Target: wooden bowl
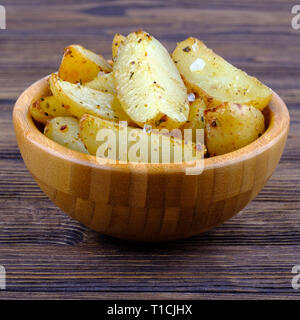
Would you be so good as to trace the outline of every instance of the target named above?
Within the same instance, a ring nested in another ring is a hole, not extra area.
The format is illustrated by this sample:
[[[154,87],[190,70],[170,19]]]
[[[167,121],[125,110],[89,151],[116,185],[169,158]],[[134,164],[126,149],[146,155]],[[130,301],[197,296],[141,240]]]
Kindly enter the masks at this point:
[[[49,93],[47,77],[31,85],[17,100],[13,113],[13,119],[17,140],[22,156],[27,167],[40,187],[54,203],[76,220],[92,229],[104,234],[124,239],[140,241],[164,241],[184,238],[199,234],[220,224],[229,219],[247,205],[260,191],[273,172],[280,159],[287,138],[289,126],[289,115],[286,105],[275,92],[269,107],[265,109],[268,128],[260,138],[243,148],[221,156],[205,159],[202,175],[186,175],[184,164],[160,164],[102,165],[97,162],[95,157],[70,150],[50,140],[41,133],[33,122],[28,110],[29,106],[33,99],[37,99]]]

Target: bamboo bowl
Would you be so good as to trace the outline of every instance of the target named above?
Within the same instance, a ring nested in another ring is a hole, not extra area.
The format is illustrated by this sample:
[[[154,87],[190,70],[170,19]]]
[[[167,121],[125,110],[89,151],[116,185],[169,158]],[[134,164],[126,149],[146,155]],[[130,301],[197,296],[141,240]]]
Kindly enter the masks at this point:
[[[24,162],[39,186],[57,206],[84,225],[104,234],[128,240],[143,241],[161,241],[181,239],[202,233],[226,221],[242,209],[258,194],[277,166],[284,148],[289,128],[289,115],[286,105],[275,92],[269,106],[266,110],[267,130],[260,138],[245,147],[233,152],[204,160],[204,169],[201,175],[186,175],[184,164],[160,164],[102,165],[97,162],[95,157],[70,150],[50,140],[41,133],[33,122],[28,110],[30,103],[48,93],[47,77],[33,84],[17,100],[13,113],[13,122],[18,143]]]

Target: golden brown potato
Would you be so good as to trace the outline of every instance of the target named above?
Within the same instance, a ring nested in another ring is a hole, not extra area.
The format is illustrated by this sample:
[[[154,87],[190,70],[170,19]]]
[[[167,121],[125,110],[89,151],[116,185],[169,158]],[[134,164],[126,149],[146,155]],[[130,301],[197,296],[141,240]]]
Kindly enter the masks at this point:
[[[146,124],[155,127],[165,127],[169,129],[178,128],[187,121],[189,112],[189,106],[187,96],[187,91],[176,67],[169,54],[160,42],[148,34],[142,31],[130,33],[119,49],[113,70],[114,81],[117,92],[118,98],[124,110],[135,123],[142,127]]]
[[[193,155],[198,160],[203,157],[203,151],[193,143],[179,139],[156,133],[149,133],[139,128],[127,127],[89,115],[86,115],[80,119],[80,136],[85,146],[91,154],[103,158],[108,158],[112,160],[117,160],[133,162],[157,163],[168,162],[172,163],[184,161],[194,161]],[[99,131],[104,128],[107,131]],[[170,148],[168,149],[168,143],[170,143]]]
[[[204,118],[203,114],[205,109],[206,109],[206,106],[204,102],[201,98],[198,98],[194,101],[190,103],[190,111],[188,121],[182,126],[182,130],[188,129],[192,129],[193,133],[192,137],[194,142],[196,138],[196,129],[204,129],[205,127]]]
[[[94,79],[91,81],[84,84],[86,86],[92,89],[110,93],[112,94],[116,94],[116,92],[113,79],[113,74],[111,73],[101,73],[103,74],[98,74],[98,76]]]
[[[65,108],[63,106],[54,96],[49,96],[40,99],[40,105],[44,112],[54,117],[63,116],[72,116],[72,114]]]
[[[264,117],[261,111],[251,106],[229,103],[225,103],[218,106],[204,111],[205,125],[205,133],[206,145],[210,156],[215,156],[224,154],[236,150],[245,146],[256,140],[259,136],[263,134],[265,127]]]
[[[120,106],[118,104],[114,105],[120,109],[120,113],[116,110],[113,109],[113,103],[115,98],[112,94],[99,91],[91,89],[82,85],[69,83],[60,79],[56,74],[52,74],[49,80],[50,88],[53,94],[63,105],[70,113],[80,119],[86,113],[94,115],[112,121],[127,120],[127,118],[121,118],[124,113]]]
[[[79,122],[77,118],[71,117],[57,117],[47,122],[47,123],[44,129],[44,134],[50,139],[70,149],[84,153],[88,155],[88,152],[84,146],[79,136]]]
[[[113,61],[107,61],[101,56],[79,45],[72,45],[66,48],[58,75],[52,74],[49,80],[50,88],[53,95],[38,100],[32,103],[29,110],[35,120],[46,125],[44,133],[57,142],[69,146],[70,140],[77,150],[82,149],[74,134],[79,132],[79,121],[73,117],[80,118],[80,136],[90,153],[95,155],[97,150],[106,154],[110,154],[110,158],[133,162],[149,162],[149,142],[156,146],[157,154],[155,163],[176,162],[183,155],[185,162],[190,157],[182,154],[183,149],[190,150],[189,155],[209,152],[210,157],[236,150],[252,142],[265,131],[264,117],[261,111],[268,105],[272,95],[272,91],[256,79],[235,67],[206,47],[204,43],[194,38],[189,38],[177,44],[171,58],[168,52],[160,42],[144,31],[136,31],[125,37],[120,34],[115,34],[112,45]],[[111,155],[107,140],[97,141],[97,131],[104,128],[112,130],[117,136],[118,153]],[[128,123],[126,127],[127,137],[121,141],[119,135],[124,130],[124,124],[116,123],[120,121]],[[204,130],[207,147],[199,143]],[[162,147],[167,145],[167,139],[171,145],[171,154]],[[73,129],[66,132],[62,121],[70,121],[65,125]],[[146,154],[141,155],[141,150],[145,151],[148,147]]]
[[[95,53],[79,45],[69,45],[65,50],[64,54],[59,70],[59,77],[63,80],[73,83],[84,83],[88,82],[92,80],[97,76],[100,71],[105,72],[111,72],[112,69],[110,65],[102,56]]]
[[[122,107],[119,100],[118,100],[117,96],[114,96],[114,98],[112,102],[112,108],[115,112],[117,114],[119,122],[120,121],[127,121],[129,126],[137,127],[137,126],[127,114]]]
[[[118,50],[121,44],[123,44],[126,38],[126,37],[118,33],[116,33],[113,39],[112,46],[112,57],[114,61],[118,53]]]
[[[251,77],[241,70],[235,67],[206,47],[204,43],[194,38],[190,38],[177,44],[177,46],[172,55],[172,57],[189,90],[193,91],[203,98],[208,108],[217,106],[224,102],[228,102],[251,105],[260,110],[264,109],[270,101],[272,94],[271,90],[256,79],[257,78]]]
[[[38,99],[38,100],[32,102],[29,108],[29,111],[32,117],[38,122],[44,124],[46,124],[49,119],[50,121],[53,117],[53,116],[47,113],[41,106],[42,99]]]

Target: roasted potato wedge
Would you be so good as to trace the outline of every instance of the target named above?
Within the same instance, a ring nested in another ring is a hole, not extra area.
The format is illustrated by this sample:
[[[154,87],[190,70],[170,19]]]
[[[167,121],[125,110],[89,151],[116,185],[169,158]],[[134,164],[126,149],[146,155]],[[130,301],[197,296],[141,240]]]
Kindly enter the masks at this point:
[[[216,156],[236,150],[254,141],[265,131],[265,120],[262,111],[269,103],[272,95],[271,89],[232,65],[216,54],[201,41],[195,38],[189,38],[179,43],[171,56],[160,42],[144,31],[136,31],[126,37],[120,34],[115,34],[112,45],[112,60],[107,61],[101,56],[79,45],[72,45],[66,48],[58,74],[52,74],[49,79],[50,90],[48,96],[33,102],[28,110],[35,120],[45,125],[45,135],[55,141],[72,149],[92,154],[105,161],[107,157],[115,161],[155,163],[171,163],[185,161],[194,161],[196,156],[197,160],[208,152],[207,156]],[[110,145],[115,137],[117,146],[114,154],[111,150]],[[112,135],[103,137],[100,129],[107,129]],[[171,151],[167,148],[169,143]]]
[[[110,93],[112,94],[116,94],[116,92],[113,79],[113,74],[111,73],[100,73],[96,78],[89,82],[84,84],[86,86],[92,89]]]
[[[72,114],[65,108],[63,106],[54,96],[47,96],[49,97],[40,98],[40,105],[43,110],[43,111],[52,116],[55,117],[62,116],[60,117],[67,116],[72,116]]]
[[[92,80],[97,76],[100,71],[106,72],[111,72],[112,68],[110,64],[101,56],[79,45],[69,45],[65,50],[64,54],[59,70],[59,77],[63,80],[73,83],[84,83],[88,82]]]
[[[201,98],[197,98],[196,100],[190,103],[190,109],[188,121],[182,126],[182,130],[188,129],[192,129],[193,133],[193,141],[195,141],[196,137],[196,129],[203,129],[205,128],[204,117],[203,113],[206,108],[206,104],[204,102]]]
[[[52,74],[49,80],[50,88],[53,94],[71,114],[80,119],[86,113],[100,117],[111,121],[128,120],[128,118],[120,106],[120,104],[114,103],[115,96],[111,94],[91,89],[82,85],[69,83],[69,82],[61,80],[56,74]]]
[[[264,117],[261,111],[249,105],[243,105],[231,103],[225,103],[214,108],[204,110],[205,126],[205,140],[209,155],[214,156],[221,155],[241,148],[249,144],[255,140],[261,135],[262,135],[265,129],[265,124]]]
[[[187,121],[189,112],[189,106],[187,96],[187,91],[176,67],[169,54],[162,44],[150,35],[142,31],[140,31],[129,34],[124,42],[120,47],[114,65],[113,72],[114,80],[118,98],[124,110],[135,123],[142,127],[146,124],[156,127],[165,127],[169,129],[178,128]]]
[[[81,140],[79,134],[79,120],[73,117],[56,117],[49,121],[48,121],[44,129],[44,134],[50,139],[70,149],[84,153],[88,155],[88,152]]]
[[[189,90],[194,92],[203,98],[208,108],[214,107],[226,102],[251,105],[260,110],[264,109],[270,101],[272,94],[270,89],[255,78],[248,75],[243,71],[235,67],[206,47],[204,43],[195,38],[189,38],[177,44],[172,56],[173,59]]]
[[[134,162],[157,163],[167,162],[190,161],[194,160],[193,156],[198,160],[203,157],[203,151],[192,142],[183,140],[152,132],[151,134],[139,128],[127,127],[89,115],[86,115],[80,119],[80,136],[90,154],[104,157],[113,160],[117,160]],[[170,154],[166,147],[170,141]],[[108,129],[109,131],[103,131],[101,134],[100,129]]]
[[[41,107],[42,99],[38,99],[38,100],[32,102],[29,108],[29,111],[32,117],[38,122],[44,124],[46,124],[49,119],[50,121],[53,117],[53,116],[49,114]]]
[[[127,121],[129,126],[137,127],[137,126],[127,114],[122,107],[119,100],[118,100],[117,96],[114,96],[114,98],[112,102],[112,108],[115,112],[117,114],[119,122],[120,121]]]
[[[113,39],[112,46],[112,57],[114,61],[118,53],[118,50],[121,44],[123,44],[126,38],[126,37],[118,33],[116,33]]]

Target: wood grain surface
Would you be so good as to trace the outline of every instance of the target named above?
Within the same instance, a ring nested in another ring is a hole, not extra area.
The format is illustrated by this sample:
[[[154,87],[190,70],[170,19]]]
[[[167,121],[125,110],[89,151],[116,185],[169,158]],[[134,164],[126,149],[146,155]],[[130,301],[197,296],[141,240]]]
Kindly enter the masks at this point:
[[[25,298],[72,298],[131,299],[164,298],[197,299],[208,298],[243,299],[252,298],[281,299],[300,299],[300,290],[294,290],[291,285],[293,265],[300,265],[300,152],[299,148],[300,134],[300,30],[293,30],[291,26],[291,9],[295,2],[287,0],[169,1],[82,1],[9,0],[1,2],[7,9],[7,30],[0,30],[0,264],[6,268],[7,278],[7,289],[0,292],[0,299]],[[17,146],[12,124],[12,109],[15,101],[22,91],[32,83],[57,69],[65,46],[71,43],[79,43],[110,58],[111,39],[115,32],[127,33],[142,27],[157,37],[172,51],[177,42],[191,35],[204,40],[210,47],[234,64],[260,79],[276,91],[288,105],[291,117],[291,128],[285,151],[277,170],[259,195],[239,214],[221,226],[204,234],[187,240],[158,244],[142,244],[126,242],[103,236],[87,229],[67,216],[52,203],[37,186],[24,165]]]

